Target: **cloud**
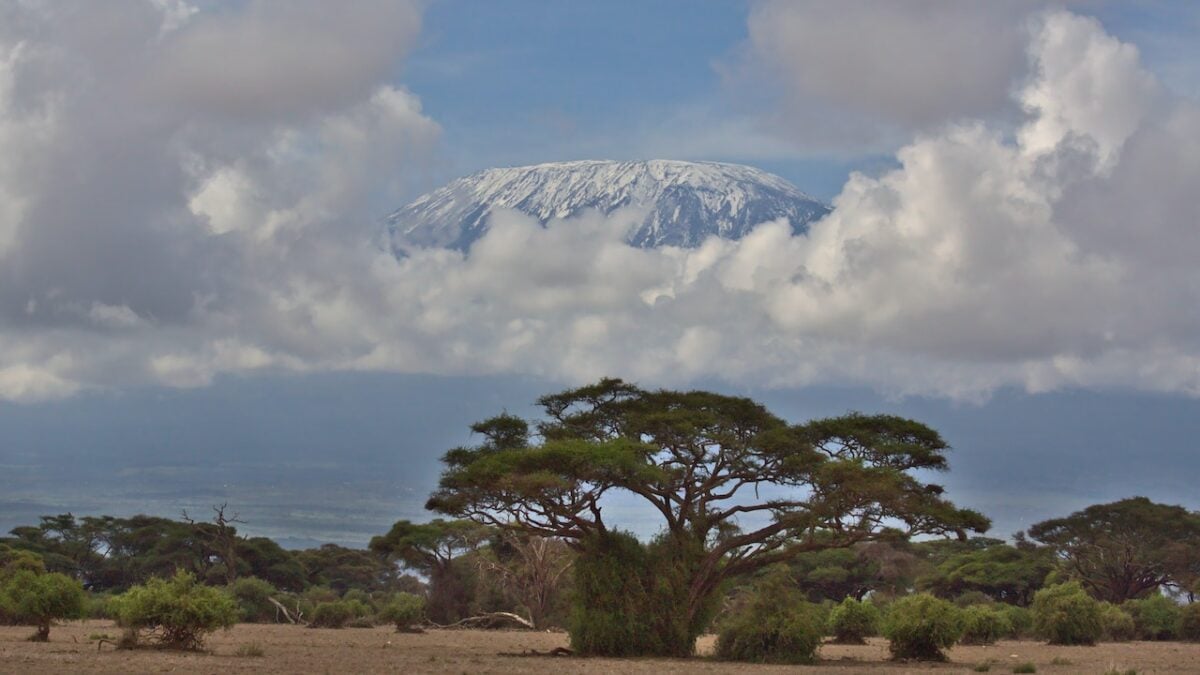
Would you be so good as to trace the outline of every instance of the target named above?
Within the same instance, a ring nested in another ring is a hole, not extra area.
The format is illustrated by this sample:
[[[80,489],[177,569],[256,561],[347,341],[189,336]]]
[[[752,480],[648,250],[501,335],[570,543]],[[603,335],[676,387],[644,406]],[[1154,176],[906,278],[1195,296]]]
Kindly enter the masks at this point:
[[[782,104],[781,113],[759,113],[779,135],[805,147],[857,151],[892,147],[913,131],[925,131],[952,120],[1011,113],[1009,93],[1024,69],[1025,20],[1036,2],[1024,0],[1002,3],[926,1],[895,3],[855,0],[833,3],[810,0],[763,0],[753,5],[748,24],[748,40],[741,58],[723,69],[738,93],[765,91]]]
[[[93,388],[152,382],[181,387],[204,386],[223,374],[274,371],[360,370],[457,374],[522,373],[578,382],[607,374],[671,385],[712,378],[759,385],[861,383],[888,392],[979,398],[997,388],[1126,387],[1200,394],[1200,293],[1194,185],[1200,184],[1200,107],[1164,91],[1141,65],[1135,48],[1111,38],[1095,20],[1062,11],[1037,14],[1024,45],[1029,66],[1018,88],[990,81],[1022,116],[1019,125],[966,119],[925,129],[897,153],[898,168],[876,176],[854,175],[835,200],[835,212],[798,237],[783,223],[765,223],[740,242],[712,239],[697,249],[636,249],[621,240],[638,213],[592,214],[543,226],[516,212],[496,213],[489,232],[466,253],[429,248],[395,260],[377,240],[372,203],[387,203],[431,156],[440,130],[412,92],[380,79],[375,57],[338,60],[372,86],[328,91],[314,98],[281,96],[282,109],[244,107],[221,92],[182,107],[162,88],[158,65],[139,67],[142,55],[167,51],[208,20],[233,34],[261,30],[260,5],[214,17],[162,12],[145,3],[85,41],[78,32],[96,23],[54,16],[23,18],[37,28],[0,49],[0,193],[22,197],[0,213],[0,277],[0,399],[42,400]],[[914,108],[912,120],[938,118]],[[113,31],[129,38],[112,47]]]

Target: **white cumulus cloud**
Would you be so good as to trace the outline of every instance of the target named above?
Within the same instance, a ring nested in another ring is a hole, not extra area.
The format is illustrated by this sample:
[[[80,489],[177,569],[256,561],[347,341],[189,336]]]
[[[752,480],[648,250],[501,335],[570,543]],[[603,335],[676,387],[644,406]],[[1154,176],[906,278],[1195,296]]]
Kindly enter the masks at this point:
[[[875,176],[855,174],[835,199],[835,212],[798,237],[786,223],[765,223],[740,242],[712,239],[697,249],[638,250],[621,241],[638,213],[588,214],[542,227],[521,213],[497,212],[489,232],[467,252],[422,249],[398,260],[379,244],[371,204],[395,194],[405,175],[428,160],[440,131],[411,92],[379,78],[378,55],[339,56],[335,64],[372,86],[335,87],[311,97],[284,88],[272,106],[260,107],[236,92],[180,107],[157,69],[128,71],[148,49],[191,55],[193,31],[224,31],[234,43],[265,32],[267,3],[214,17],[162,12],[147,2],[121,31],[139,37],[117,49],[94,39],[90,56],[60,20],[42,28],[40,42],[5,42],[0,74],[0,193],[26,195],[20,207],[0,212],[9,243],[0,256],[0,398],[35,400],[139,381],[198,387],[225,373],[338,369],[444,373],[525,373],[574,381],[612,375],[675,385],[705,378],[780,386],[852,381],[890,392],[973,398],[1010,385],[1037,391],[1067,386],[1130,387],[1200,394],[1200,271],[1200,221],[1192,192],[1200,180],[1200,107],[1161,90],[1132,47],[1110,37],[1096,21],[1063,11],[1037,14],[1024,41],[1026,70],[986,80],[978,102],[1008,96],[1021,117],[1017,126],[969,117],[992,104],[964,104],[947,124],[943,111],[913,110],[924,129],[897,153],[898,168]],[[29,123],[45,132],[37,159],[18,160],[7,150],[30,137],[4,131]],[[99,104],[100,90],[124,94],[133,105],[107,114]],[[363,18],[330,35],[360,36],[370,21]],[[305,21],[304,5],[289,6],[283,23]],[[65,65],[87,62],[84,81]],[[270,59],[248,75],[273,72]]]

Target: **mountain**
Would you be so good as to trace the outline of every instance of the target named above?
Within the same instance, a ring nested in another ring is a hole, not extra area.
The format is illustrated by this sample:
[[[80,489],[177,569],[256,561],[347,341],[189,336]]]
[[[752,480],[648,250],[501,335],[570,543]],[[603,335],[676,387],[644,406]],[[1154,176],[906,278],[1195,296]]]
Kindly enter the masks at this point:
[[[465,250],[487,230],[489,214],[496,208],[513,209],[537,218],[543,224],[554,218],[567,218],[593,208],[606,214],[625,206],[638,206],[650,209],[643,221],[628,234],[627,241],[639,247],[675,246],[695,247],[711,234],[737,240],[757,224],[786,217],[798,234],[830,211],[829,207],[777,176],[751,167],[726,163],[658,160],[642,161],[598,161],[588,160],[485,170],[454,181],[419,198],[388,216],[386,221],[393,245],[398,251],[411,247],[446,247]]]

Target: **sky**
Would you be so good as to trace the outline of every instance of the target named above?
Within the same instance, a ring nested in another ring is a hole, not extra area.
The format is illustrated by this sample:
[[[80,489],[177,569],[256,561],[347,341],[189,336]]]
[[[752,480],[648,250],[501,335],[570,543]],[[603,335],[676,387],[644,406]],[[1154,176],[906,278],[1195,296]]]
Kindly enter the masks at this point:
[[[898,412],[935,425],[955,447],[945,482],[954,500],[992,515],[998,536],[1090,504],[1137,494],[1198,508],[1183,479],[1200,469],[1195,433],[1200,391],[1200,207],[1200,10],[1191,2],[809,2],[805,0],[600,2],[357,1],[332,11],[326,2],[123,0],[108,3],[0,0],[0,529],[58,512],[174,515],[227,501],[252,531],[299,545],[323,540],[360,544],[398,518],[420,519],[444,449],[470,441],[467,425],[501,410],[528,412],[537,395],[610,375],[652,386],[701,387],[754,396],[793,420],[854,410]],[[481,168],[565,160],[654,158],[729,161],[762,167],[829,202],[835,211],[801,236],[782,223],[765,223],[740,242],[713,240],[696,249],[634,250],[620,239],[629,214],[588,214],[542,228],[520,214],[498,213],[487,235],[467,252],[426,250],[398,260],[381,243],[382,217],[422,192]]]

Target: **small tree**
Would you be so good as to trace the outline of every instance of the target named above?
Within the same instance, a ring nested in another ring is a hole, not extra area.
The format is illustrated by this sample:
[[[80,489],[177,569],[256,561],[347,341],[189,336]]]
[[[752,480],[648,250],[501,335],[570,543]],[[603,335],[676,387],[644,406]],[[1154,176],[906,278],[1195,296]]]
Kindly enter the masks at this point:
[[[962,634],[962,621],[959,610],[950,603],[926,593],[920,593],[901,598],[891,605],[884,623],[884,634],[890,640],[889,649],[894,659],[900,660],[945,661],[946,657],[944,651],[958,642]]]
[[[187,650],[200,650],[207,635],[218,629],[227,629],[236,623],[238,616],[238,605],[232,597],[222,590],[201,584],[193,574],[180,570],[169,580],[153,578],[113,599],[113,608],[118,624],[129,631],[130,642],[136,644],[143,633],[165,648]]]
[[[828,624],[836,643],[845,644],[865,644],[865,638],[877,633],[880,620],[880,612],[872,603],[861,601],[848,597],[832,609],[828,620]]]
[[[1005,614],[999,609],[984,605],[974,605],[963,610],[963,630],[962,643],[967,644],[984,645],[993,644],[997,641],[1011,632],[1011,627]]]
[[[1103,640],[1111,642],[1125,642],[1134,639],[1137,634],[1136,624],[1132,616],[1121,608],[1111,603],[1103,602],[1101,606],[1101,620],[1103,627]]]
[[[34,625],[38,629],[29,639],[33,641],[47,641],[53,621],[61,619],[74,619],[83,617],[85,596],[81,583],[67,576],[57,573],[37,573],[28,569],[20,569],[7,576],[0,588],[0,605],[12,623]]]
[[[1066,645],[1094,645],[1103,633],[1100,603],[1086,593],[1077,581],[1040,589],[1034,596],[1033,608],[1036,631],[1051,644]]]
[[[823,627],[816,607],[806,601],[794,585],[787,570],[770,570],[722,623],[716,646],[716,655],[721,659],[761,663],[807,663],[812,661],[821,642]]]
[[[355,616],[355,606],[350,602],[339,600],[317,604],[313,611],[309,627],[314,628],[327,628],[340,629],[345,627]]]
[[[378,619],[395,625],[397,632],[420,632],[416,627],[423,617],[425,606],[425,600],[419,596],[409,593],[398,593],[393,600],[382,608],[378,615]]]
[[[1179,639],[1191,642],[1200,642],[1200,603],[1191,603],[1181,607],[1178,620],[1177,635]]]
[[[1176,636],[1176,630],[1179,619],[1180,607],[1172,600],[1160,594],[1156,593],[1148,597],[1125,603],[1124,607],[1128,609],[1134,620],[1139,638],[1146,640],[1173,640]]]
[[[264,623],[273,621],[280,611],[270,600],[277,594],[277,590],[270,583],[255,577],[240,577],[229,587],[229,591],[239,605],[240,619],[245,622],[252,623]]]

